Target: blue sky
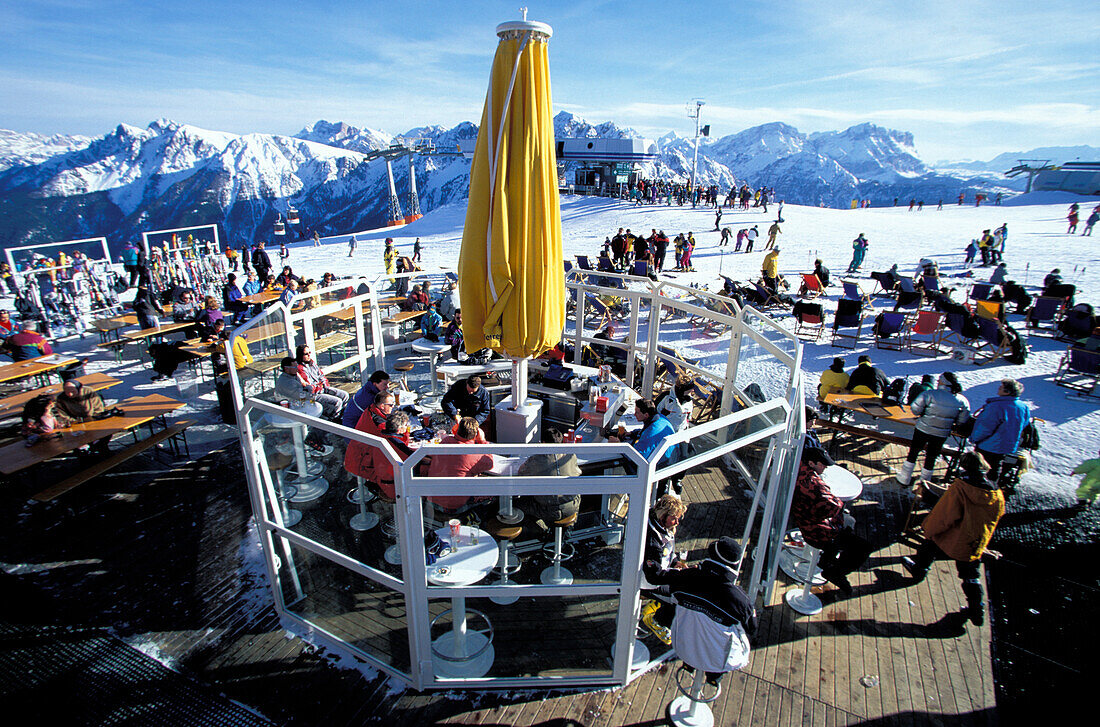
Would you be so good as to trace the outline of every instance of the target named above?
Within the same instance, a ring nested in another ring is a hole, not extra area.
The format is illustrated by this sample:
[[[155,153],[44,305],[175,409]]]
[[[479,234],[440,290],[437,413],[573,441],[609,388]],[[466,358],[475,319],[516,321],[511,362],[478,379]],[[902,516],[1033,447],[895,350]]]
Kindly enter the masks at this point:
[[[529,2],[530,18],[551,23],[555,32],[550,51],[554,105],[596,123],[611,119],[653,137],[669,132],[692,133],[684,105],[695,96],[706,100],[703,117],[718,137],[770,121],[784,121],[805,132],[841,129],[865,121],[914,133],[917,149],[926,162],[947,158],[990,158],[997,153],[1051,145],[1100,144],[1100,4],[1094,0],[928,0],[924,2],[689,2],[636,0],[632,2]],[[518,2],[270,1],[264,3],[79,0],[30,0],[0,5],[0,128],[47,133],[102,134],[121,122],[142,126],[161,116],[206,128],[235,132],[293,133],[319,118],[396,132],[424,124],[479,120],[499,22],[518,18]]]

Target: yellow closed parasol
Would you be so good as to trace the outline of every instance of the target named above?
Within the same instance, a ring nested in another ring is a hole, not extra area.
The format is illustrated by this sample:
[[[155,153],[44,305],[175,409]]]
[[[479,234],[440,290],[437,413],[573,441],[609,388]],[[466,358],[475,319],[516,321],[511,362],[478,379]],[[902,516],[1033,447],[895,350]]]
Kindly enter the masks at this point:
[[[549,25],[525,20],[500,24],[497,28],[499,39],[471,170],[470,192],[458,268],[465,345],[468,352],[488,348],[518,360],[538,356],[559,343],[565,320],[565,294],[560,213],[547,46],[552,30]]]

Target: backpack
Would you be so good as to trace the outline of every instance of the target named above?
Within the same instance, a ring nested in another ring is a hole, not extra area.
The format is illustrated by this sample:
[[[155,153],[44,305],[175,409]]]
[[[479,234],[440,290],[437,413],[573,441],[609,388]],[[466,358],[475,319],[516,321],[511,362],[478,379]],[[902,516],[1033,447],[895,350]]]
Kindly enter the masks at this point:
[[[899,404],[906,390],[906,378],[896,378],[888,384],[886,388],[882,393],[881,397],[884,404],[890,403]]]
[[[1031,450],[1038,450],[1041,446],[1039,433],[1033,418],[1024,428],[1021,434],[1020,444],[1020,448]]]
[[[1027,359],[1029,348],[1017,331],[1009,325],[1004,324],[1005,333],[1009,340],[1010,352],[1004,357],[1010,362],[1017,365],[1025,364]]]

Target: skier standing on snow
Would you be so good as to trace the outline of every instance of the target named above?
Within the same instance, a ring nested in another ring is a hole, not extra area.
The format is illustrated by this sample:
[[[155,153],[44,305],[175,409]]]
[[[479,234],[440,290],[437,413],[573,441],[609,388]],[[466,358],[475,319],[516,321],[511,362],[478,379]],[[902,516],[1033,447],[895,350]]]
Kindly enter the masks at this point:
[[[1074,203],[1071,207],[1067,217],[1069,225],[1066,234],[1075,234],[1079,219],[1078,205]]]
[[[727,227],[722,229],[720,242],[720,246],[727,246],[731,237],[731,229]]]
[[[415,262],[421,262],[421,255],[422,247],[419,236],[414,243],[412,261]]]
[[[768,240],[765,249],[770,249],[775,246],[777,235],[782,233],[777,220],[768,228]]]
[[[280,243],[280,250],[279,254],[280,258],[280,262],[282,263],[288,258],[290,253],[285,242]]]
[[[1098,220],[1100,220],[1100,205],[1098,205],[1091,213],[1086,220],[1084,231],[1082,232],[1082,236],[1092,236],[1092,230]]]
[[[759,235],[758,226],[754,225],[746,234],[746,245],[745,252],[747,253],[752,252],[755,241]]]
[[[720,228],[720,223],[723,213],[721,208],[719,207],[716,211],[715,227],[714,230],[719,232]]]
[[[314,230],[312,237],[313,242],[313,246],[316,247],[320,246],[320,237],[318,232]]]
[[[348,257],[353,257],[357,244],[357,240],[354,234],[350,238],[348,243],[349,247]]]
[[[862,231],[853,242],[853,257],[848,269],[847,273],[854,273],[858,271],[864,260],[867,248],[870,245]]]

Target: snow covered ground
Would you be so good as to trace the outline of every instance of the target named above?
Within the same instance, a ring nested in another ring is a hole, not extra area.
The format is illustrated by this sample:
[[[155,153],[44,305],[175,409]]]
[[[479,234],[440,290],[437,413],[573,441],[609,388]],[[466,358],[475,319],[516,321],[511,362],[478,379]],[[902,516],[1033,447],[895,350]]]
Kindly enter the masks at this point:
[[[912,274],[920,257],[936,259],[946,277],[963,273],[963,248],[984,229],[1007,223],[1009,232],[1006,257],[1011,278],[1035,288],[1052,268],[1059,267],[1067,281],[1078,285],[1077,301],[1100,304],[1100,260],[1092,238],[1066,235],[1065,215],[1070,201],[1077,201],[1086,213],[1100,200],[1059,193],[1043,193],[1016,200],[1012,206],[926,206],[923,212],[909,212],[907,207],[841,210],[785,205],[780,241],[780,269],[797,291],[798,273],[811,271],[814,258],[820,256],[838,280],[851,259],[851,240],[862,231],[871,243],[863,266],[864,274],[898,264],[901,271]],[[1067,345],[1043,336],[1029,336],[1031,352],[1025,366],[997,362],[984,367],[956,364],[945,355],[935,359],[876,349],[869,342],[852,351],[807,342],[804,355],[807,402],[814,401],[817,378],[837,354],[843,356],[851,369],[860,353],[868,352],[890,378],[955,370],[974,409],[995,394],[998,380],[1011,376],[1025,383],[1024,398],[1044,421],[1040,427],[1043,448],[1034,457],[1034,470],[1026,475],[1023,486],[1069,494],[1076,485],[1068,472],[1084,458],[1095,456],[1100,443],[1100,405],[1066,398],[1069,391],[1049,381]],[[698,244],[693,259],[696,273],[674,274],[676,282],[721,286],[720,273],[741,281],[758,278],[763,257],[762,241],[752,254],[732,253],[732,247],[719,248],[713,210],[658,206],[635,207],[609,199],[563,196],[562,211],[565,256],[597,255],[603,239],[623,227],[646,234],[656,227],[670,236],[693,230]],[[293,243],[289,262],[298,274],[319,279],[324,272],[373,278],[382,272],[383,239],[392,235],[403,253],[411,254],[413,240],[419,236],[424,247],[422,268],[429,271],[457,266],[466,204],[447,205],[404,227],[357,232],[358,245],[354,257],[348,258],[347,235],[326,238],[318,248],[307,242]],[[61,350],[94,354],[88,370],[111,372],[126,382],[105,393],[116,400],[157,390],[175,397],[188,394],[187,374],[181,368],[180,385],[149,382],[147,364],[131,360],[120,367],[89,338],[63,342]],[[187,399],[190,405],[178,415],[200,419],[189,435],[195,456],[229,440],[233,432],[215,423],[213,394],[208,383]],[[725,212],[721,223],[734,231],[757,224],[763,234],[775,218],[775,205],[766,216],[759,210]],[[693,329],[669,327],[670,343],[703,351],[720,349],[713,340],[692,340]],[[974,280],[986,280],[991,268],[973,268]],[[1020,316],[1009,316],[1009,322],[1027,336]],[[829,304],[833,309],[840,290],[838,282],[830,291]],[[959,277],[960,297],[964,296],[972,279]],[[888,302],[879,298],[874,306],[881,311]],[[860,283],[869,291],[873,282],[863,278]],[[789,314],[780,321],[793,328]],[[865,325],[868,336],[872,314]]]
[[[840,290],[838,281],[851,259],[851,241],[862,231],[870,242],[862,274],[888,269],[896,262],[903,273],[912,274],[920,257],[935,259],[946,276],[963,274],[964,246],[983,231],[1007,223],[1009,233],[1005,256],[1010,278],[1036,289],[1051,268],[1059,267],[1066,281],[1078,285],[1077,301],[1100,304],[1100,255],[1092,238],[1066,234],[1066,209],[1076,200],[1086,215],[1100,200],[1063,193],[1037,193],[1014,199],[1011,206],[945,204],[941,211],[928,204],[921,213],[906,207],[841,210],[785,205],[780,241],[780,269],[797,291],[798,273],[811,271],[817,256],[832,270],[835,283],[828,296],[833,309]],[[998,380],[1010,377],[1025,383],[1024,398],[1045,422],[1040,425],[1042,449],[1036,453],[1023,486],[1069,493],[1077,485],[1068,472],[1083,459],[1095,456],[1100,444],[1100,405],[1066,398],[1069,391],[1049,381],[1067,346],[1046,336],[1028,336],[1031,351],[1027,363],[1018,367],[1001,361],[982,367],[954,363],[946,356],[932,358],[875,349],[870,341],[853,351],[807,342],[804,354],[808,401],[814,400],[817,377],[838,354],[853,367],[859,354],[868,353],[890,378],[955,370],[974,409],[996,394]],[[708,284],[713,291],[721,287],[720,273],[740,281],[758,278],[764,254],[761,241],[753,253],[731,253],[731,247],[719,248],[713,210],[657,206],[635,207],[609,199],[562,196],[562,214],[565,256],[598,254],[603,239],[623,227],[648,235],[654,227],[670,237],[693,230],[698,244],[692,259],[697,272],[674,275],[677,283]],[[354,258],[347,258],[347,236],[326,238],[318,249],[301,242],[291,246],[290,262],[298,274],[318,278],[324,273],[376,275],[381,272],[384,237],[393,236],[401,252],[411,254],[413,239],[421,237],[424,270],[456,266],[466,205],[448,205],[405,227],[357,233],[358,245]],[[758,224],[762,235],[775,218],[776,206],[769,206],[769,215],[757,210],[724,212],[721,225],[736,230]],[[987,280],[992,268],[974,267],[974,278],[958,277],[960,300],[973,280]],[[1010,314],[1008,322],[1027,337],[1021,317]],[[874,283],[865,277],[860,284],[869,292]],[[877,299],[874,308],[884,310],[887,300]],[[793,328],[793,319],[786,315],[781,322]]]

